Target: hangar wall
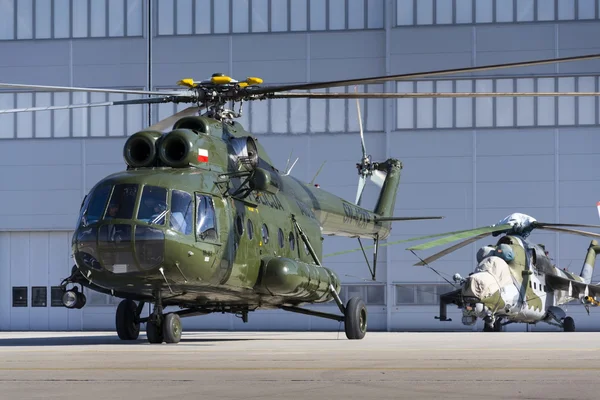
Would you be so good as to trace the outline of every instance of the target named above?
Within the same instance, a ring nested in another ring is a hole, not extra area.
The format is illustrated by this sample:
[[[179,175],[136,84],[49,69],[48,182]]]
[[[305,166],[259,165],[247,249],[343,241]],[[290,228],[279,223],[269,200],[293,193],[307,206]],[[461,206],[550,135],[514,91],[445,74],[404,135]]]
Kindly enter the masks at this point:
[[[418,0],[254,0],[250,1],[180,0],[145,2],[138,0],[98,0],[75,2],[20,1],[0,3],[0,53],[0,69],[3,82],[55,85],[171,89],[183,77],[203,79],[218,71],[238,77],[259,76],[268,84],[313,81],[431,70],[598,52],[600,0]],[[361,101],[368,152],[377,160],[392,156],[402,159],[404,167],[395,213],[399,215],[445,215],[444,221],[395,223],[390,241],[421,235],[488,225],[517,210],[544,221],[597,223],[598,178],[591,173],[599,158],[597,148],[600,105],[597,97],[585,98],[414,99]],[[149,110],[142,106],[66,110],[0,115],[0,188],[3,192],[0,210],[0,329],[113,329],[116,299],[92,294],[81,312],[52,307],[52,290],[70,270],[69,245],[81,199],[99,178],[124,168],[121,149],[128,135],[155,121],[186,106],[160,105]],[[284,167],[291,150],[299,160],[292,173],[309,181],[326,159],[326,166],[316,180],[323,188],[352,200],[358,183],[354,166],[361,156],[355,102],[293,99],[247,104],[241,122],[258,136],[278,167]],[[437,322],[437,295],[448,287],[433,271],[412,266],[418,259],[401,245],[382,248],[377,283],[361,279],[369,275],[359,252],[325,259],[344,281],[344,296],[360,293],[369,305],[370,330],[472,329],[460,325],[460,315],[452,311],[453,323]],[[372,91],[599,91],[599,60],[538,67],[501,70],[464,76],[357,88]],[[248,325],[227,314],[185,319],[185,329],[339,329],[338,323],[281,312],[270,311],[251,314]],[[80,93],[37,93],[0,91],[0,109],[118,100],[124,96]],[[546,244],[557,263],[579,273],[589,240],[577,237],[535,233],[532,238]],[[475,265],[474,255],[485,239],[454,253],[432,265],[448,278],[456,271],[466,276]],[[587,316],[581,306],[569,306],[579,329],[599,329],[598,313]],[[357,247],[357,241],[326,237],[325,254]],[[374,204],[375,190],[368,187],[364,205]],[[533,329],[552,329],[541,325]]]

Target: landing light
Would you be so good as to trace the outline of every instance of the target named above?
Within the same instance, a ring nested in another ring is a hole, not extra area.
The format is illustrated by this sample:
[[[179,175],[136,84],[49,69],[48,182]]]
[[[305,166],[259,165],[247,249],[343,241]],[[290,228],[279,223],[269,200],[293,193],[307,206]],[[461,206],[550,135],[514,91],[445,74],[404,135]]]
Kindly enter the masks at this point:
[[[72,291],[67,291],[63,294],[62,301],[65,307],[69,308],[73,308],[76,306],[78,298],[77,293],[76,293]]]

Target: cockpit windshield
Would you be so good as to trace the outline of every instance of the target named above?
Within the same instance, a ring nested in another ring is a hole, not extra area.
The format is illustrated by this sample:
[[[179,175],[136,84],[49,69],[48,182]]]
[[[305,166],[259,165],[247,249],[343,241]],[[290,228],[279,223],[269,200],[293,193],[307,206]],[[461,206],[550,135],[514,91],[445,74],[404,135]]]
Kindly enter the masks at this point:
[[[111,219],[115,218],[124,219],[131,219],[132,217],[138,190],[138,185],[134,184],[116,184],[110,198],[109,203],[104,216],[105,219]]]
[[[111,186],[107,185],[103,185],[95,188],[93,192],[89,194],[84,203],[82,211],[84,214],[81,218],[82,224],[85,226],[95,223],[100,219],[105,210],[106,203],[111,191]]]
[[[155,186],[145,186],[142,193],[139,210],[138,211],[137,219],[146,222],[160,225],[164,225],[166,215],[168,210],[167,203],[167,189]]]

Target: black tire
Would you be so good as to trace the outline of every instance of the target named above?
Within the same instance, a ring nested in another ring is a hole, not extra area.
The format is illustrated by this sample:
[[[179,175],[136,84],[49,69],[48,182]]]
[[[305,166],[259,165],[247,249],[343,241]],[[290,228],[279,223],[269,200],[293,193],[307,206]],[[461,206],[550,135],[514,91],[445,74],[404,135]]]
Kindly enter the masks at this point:
[[[146,324],[146,329],[147,339],[149,343],[155,344],[159,344],[163,342],[164,340],[163,336],[162,327],[159,325],[152,321],[148,321]]]
[[[181,320],[179,315],[174,313],[170,313],[165,316],[163,324],[162,331],[165,343],[177,343],[180,341],[182,332]]]
[[[345,332],[348,339],[361,339],[365,336],[367,329],[367,309],[363,300],[358,297],[353,297],[348,302],[346,306],[344,319],[345,328]]]
[[[116,328],[119,338],[123,340],[135,340],[138,338],[140,330],[140,324],[136,320],[137,304],[132,300],[127,299],[120,302],[117,308],[116,315]]]
[[[84,307],[86,303],[86,296],[81,292],[77,292],[77,302],[75,308],[80,309]]]
[[[572,317],[566,317],[563,322],[563,328],[565,332],[574,332],[575,330],[575,326],[574,321]]]
[[[500,318],[497,318],[494,323],[494,332],[502,332],[502,328],[503,328],[502,322]]]

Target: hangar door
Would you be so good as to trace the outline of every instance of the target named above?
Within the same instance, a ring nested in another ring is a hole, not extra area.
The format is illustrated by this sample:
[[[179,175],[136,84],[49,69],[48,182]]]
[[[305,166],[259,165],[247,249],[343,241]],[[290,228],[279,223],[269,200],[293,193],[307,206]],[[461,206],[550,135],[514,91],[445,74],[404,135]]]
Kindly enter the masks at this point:
[[[0,232],[0,330],[80,330],[82,326],[81,310],[68,310],[62,306],[61,295],[57,288],[61,281],[70,274],[73,263],[70,257],[70,244],[72,232],[46,231],[48,232]]]

